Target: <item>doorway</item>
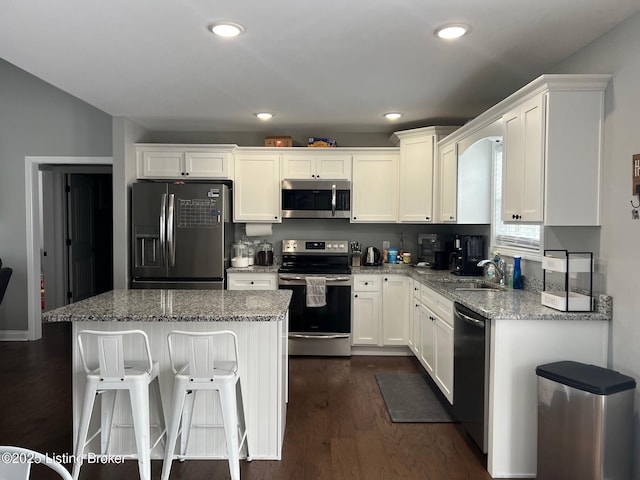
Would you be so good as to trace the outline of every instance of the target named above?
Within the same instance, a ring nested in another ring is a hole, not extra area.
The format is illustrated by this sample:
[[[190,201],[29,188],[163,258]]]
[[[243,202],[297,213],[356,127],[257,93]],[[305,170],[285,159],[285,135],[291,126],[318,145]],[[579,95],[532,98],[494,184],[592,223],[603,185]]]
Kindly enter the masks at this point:
[[[113,231],[112,168],[108,166],[71,166],[41,165],[39,173],[42,193],[41,223],[41,296],[42,310],[47,311],[113,289]]]
[[[41,234],[42,229],[41,222],[42,217],[41,212],[44,208],[40,168],[44,165],[59,166],[63,165],[93,167],[101,165],[106,165],[112,168],[113,162],[113,157],[25,157],[25,193],[27,222],[26,227],[27,255],[27,298],[28,330],[23,340],[36,340],[42,337],[41,308],[41,290],[40,286],[41,272],[41,253],[42,249]]]

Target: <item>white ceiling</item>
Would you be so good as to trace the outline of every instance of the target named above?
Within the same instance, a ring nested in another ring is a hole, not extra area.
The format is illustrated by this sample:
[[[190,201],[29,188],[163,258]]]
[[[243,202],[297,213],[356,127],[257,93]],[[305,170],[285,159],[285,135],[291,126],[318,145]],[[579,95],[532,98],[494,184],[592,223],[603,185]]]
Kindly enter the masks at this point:
[[[263,131],[272,134],[317,130],[352,132],[382,132],[409,126],[449,123],[474,117],[640,10],[639,0],[328,0],[318,1],[269,0],[0,0],[0,57],[112,115],[128,117],[153,130],[200,131]],[[218,39],[207,30],[208,25],[221,19],[245,25],[246,33],[235,39]],[[473,30],[457,42],[438,40],[432,33],[442,23],[467,23]],[[386,111],[402,111],[406,116],[392,125],[381,116]],[[268,123],[255,119],[254,112],[271,111],[277,115]]]

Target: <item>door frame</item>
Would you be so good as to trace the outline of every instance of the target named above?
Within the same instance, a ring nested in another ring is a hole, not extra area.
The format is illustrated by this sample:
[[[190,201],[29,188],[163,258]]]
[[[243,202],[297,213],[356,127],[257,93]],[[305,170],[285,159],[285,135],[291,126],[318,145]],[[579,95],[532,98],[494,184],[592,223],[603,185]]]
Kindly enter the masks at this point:
[[[42,322],[40,300],[40,281],[41,261],[39,244],[40,226],[39,222],[40,214],[40,201],[41,193],[38,178],[39,167],[44,164],[59,165],[65,164],[70,165],[113,165],[113,157],[107,157],[46,156],[26,156],[25,161],[25,184],[26,218],[27,270],[27,309],[28,323],[27,340],[36,340],[42,338]]]

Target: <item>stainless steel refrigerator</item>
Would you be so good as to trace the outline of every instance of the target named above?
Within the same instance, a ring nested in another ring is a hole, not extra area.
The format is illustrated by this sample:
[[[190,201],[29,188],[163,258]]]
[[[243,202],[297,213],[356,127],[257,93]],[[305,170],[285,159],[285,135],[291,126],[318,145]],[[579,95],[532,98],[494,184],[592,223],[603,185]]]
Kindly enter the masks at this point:
[[[229,266],[230,253],[233,240],[233,227],[230,214],[229,188],[225,184],[141,182],[132,185],[132,273],[131,288],[153,288],[224,289],[225,268]]]

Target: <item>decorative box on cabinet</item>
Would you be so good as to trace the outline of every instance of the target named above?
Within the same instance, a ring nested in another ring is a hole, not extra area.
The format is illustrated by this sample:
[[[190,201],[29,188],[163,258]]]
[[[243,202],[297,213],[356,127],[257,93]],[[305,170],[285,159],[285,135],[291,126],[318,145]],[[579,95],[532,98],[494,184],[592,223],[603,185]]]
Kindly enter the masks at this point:
[[[558,310],[564,311],[593,312],[593,252],[570,252],[566,250],[544,250],[544,256],[542,260],[543,280],[542,304]],[[589,291],[588,295],[569,290],[569,282],[571,274],[576,275],[581,274],[588,275]],[[564,274],[564,291],[547,291],[547,276],[549,271]]]

